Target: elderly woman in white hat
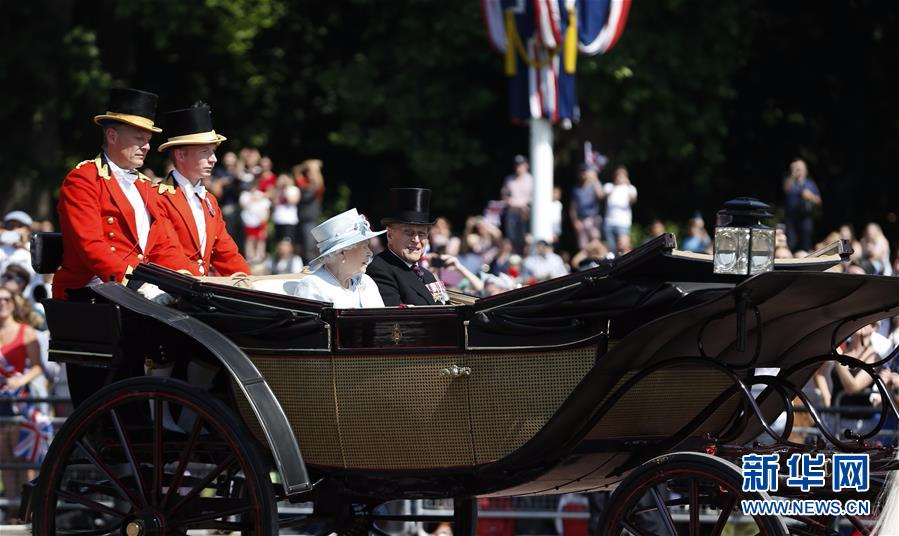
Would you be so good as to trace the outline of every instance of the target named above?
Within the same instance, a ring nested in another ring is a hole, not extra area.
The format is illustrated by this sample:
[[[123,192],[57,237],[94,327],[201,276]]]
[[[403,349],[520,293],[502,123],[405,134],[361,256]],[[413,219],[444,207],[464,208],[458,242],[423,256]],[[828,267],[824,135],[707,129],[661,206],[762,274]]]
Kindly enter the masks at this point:
[[[367,220],[353,208],[325,221],[311,230],[321,255],[310,262],[310,267],[314,272],[300,280],[294,293],[299,297],[332,303],[335,308],[351,308],[384,307],[377,285],[365,272],[372,259],[372,253],[368,245],[369,240],[384,233],[386,231],[373,232]]]

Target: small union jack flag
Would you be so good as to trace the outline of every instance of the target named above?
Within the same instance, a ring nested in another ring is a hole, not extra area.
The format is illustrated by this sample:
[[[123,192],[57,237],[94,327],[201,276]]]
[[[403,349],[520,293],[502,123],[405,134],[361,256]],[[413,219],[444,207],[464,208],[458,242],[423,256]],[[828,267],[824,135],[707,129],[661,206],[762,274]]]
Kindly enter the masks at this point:
[[[19,440],[13,450],[13,455],[35,463],[42,463],[47,452],[53,433],[52,420],[28,399],[29,394],[27,385],[12,390],[6,383],[7,379],[19,373],[11,366],[5,357],[0,352],[0,400],[5,400],[10,403],[13,413],[24,417],[25,421],[20,426]]]
[[[53,427],[50,418],[37,409],[32,407],[29,414],[25,416],[27,420],[21,424],[19,439],[13,450],[15,456],[38,464],[42,463],[47,452],[53,433]]]

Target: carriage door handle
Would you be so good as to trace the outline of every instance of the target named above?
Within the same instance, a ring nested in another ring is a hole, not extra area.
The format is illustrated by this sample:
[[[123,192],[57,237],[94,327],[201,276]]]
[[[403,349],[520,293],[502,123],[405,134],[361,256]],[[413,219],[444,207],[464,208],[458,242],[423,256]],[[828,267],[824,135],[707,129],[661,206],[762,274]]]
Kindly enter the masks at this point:
[[[449,367],[444,368],[439,371],[440,376],[448,376],[453,378],[457,378],[463,376],[471,376],[471,367],[461,367],[454,364]]]

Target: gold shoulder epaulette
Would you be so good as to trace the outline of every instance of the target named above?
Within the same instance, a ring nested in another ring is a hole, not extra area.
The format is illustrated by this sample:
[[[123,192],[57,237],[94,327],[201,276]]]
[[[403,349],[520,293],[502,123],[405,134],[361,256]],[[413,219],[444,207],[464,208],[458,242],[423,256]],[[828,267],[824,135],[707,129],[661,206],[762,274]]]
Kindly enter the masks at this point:
[[[75,169],[79,169],[84,165],[95,161],[91,159],[92,160],[86,160],[82,161],[75,166]]]
[[[138,172],[138,180],[145,182],[151,182],[151,179],[147,176],[144,174],[140,172]]]
[[[173,194],[176,192],[175,187],[174,186],[161,182],[156,185],[159,194],[166,194],[164,193]]]

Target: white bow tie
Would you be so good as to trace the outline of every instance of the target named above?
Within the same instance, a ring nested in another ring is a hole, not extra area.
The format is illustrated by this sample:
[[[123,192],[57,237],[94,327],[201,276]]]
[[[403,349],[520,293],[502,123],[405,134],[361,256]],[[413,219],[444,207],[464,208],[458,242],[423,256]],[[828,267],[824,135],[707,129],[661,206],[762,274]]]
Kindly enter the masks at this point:
[[[200,197],[201,199],[205,200],[205,199],[207,192],[206,188],[202,185],[197,185],[199,186],[194,186],[193,189],[194,193]]]

